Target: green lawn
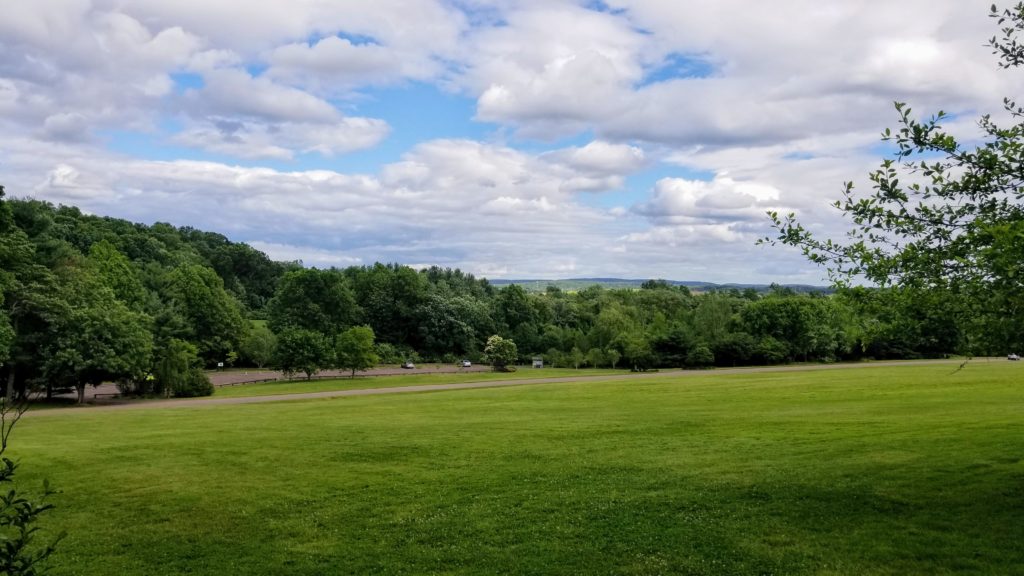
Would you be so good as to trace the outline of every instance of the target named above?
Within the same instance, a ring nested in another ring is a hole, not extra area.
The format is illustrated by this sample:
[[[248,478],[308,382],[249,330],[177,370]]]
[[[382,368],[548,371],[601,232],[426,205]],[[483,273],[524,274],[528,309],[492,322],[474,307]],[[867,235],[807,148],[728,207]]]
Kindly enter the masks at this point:
[[[591,376],[628,374],[629,370],[544,368],[538,369],[522,368],[514,372],[419,373],[414,373],[391,376],[379,376],[301,381],[277,382],[266,382],[218,387],[214,395],[219,398],[226,397],[258,396],[343,390],[473,382],[483,382],[499,380]]]
[[[13,437],[13,455],[22,460],[21,485],[35,487],[44,476],[64,492],[44,522],[48,532],[60,528],[71,533],[53,558],[54,574],[268,574],[1021,574],[1024,568],[1024,365],[978,362],[955,374],[951,365],[735,375],[715,374],[622,382],[545,385],[246,405],[126,411],[50,413],[23,420]]]

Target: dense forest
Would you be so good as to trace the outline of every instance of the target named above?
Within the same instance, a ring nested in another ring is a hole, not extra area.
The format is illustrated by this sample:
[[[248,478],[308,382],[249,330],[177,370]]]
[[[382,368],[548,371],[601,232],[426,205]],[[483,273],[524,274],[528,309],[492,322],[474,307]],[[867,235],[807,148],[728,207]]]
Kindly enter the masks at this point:
[[[553,287],[533,294],[516,285],[500,288],[459,270],[431,268],[418,271],[394,264],[328,269],[304,268],[299,262],[276,262],[244,243],[232,242],[220,234],[162,223],[147,225],[85,214],[76,208],[0,196],[0,373],[8,395],[39,387],[53,393],[116,380],[131,393],[184,396],[211,393],[203,369],[219,365],[274,367],[310,373],[336,364],[342,334],[354,327],[370,327],[375,356],[379,362],[485,360],[484,345],[492,334],[514,341],[521,363],[539,355],[554,366],[614,366],[642,370],[663,367],[696,367],[937,356],[953,352],[978,353],[1003,352],[999,338],[977,331],[957,313],[957,300],[927,290],[849,288],[829,294],[806,294],[779,287],[767,293],[735,289],[698,293],[654,279],[635,289],[607,289],[596,286],[570,292]]]

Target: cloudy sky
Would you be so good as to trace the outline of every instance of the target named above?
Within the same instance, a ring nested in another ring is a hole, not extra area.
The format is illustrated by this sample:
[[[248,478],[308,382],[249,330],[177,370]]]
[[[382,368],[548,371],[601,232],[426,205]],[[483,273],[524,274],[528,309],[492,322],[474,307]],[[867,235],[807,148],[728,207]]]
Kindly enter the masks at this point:
[[[455,267],[492,278],[646,277],[727,282],[822,282],[823,274],[790,250],[754,246],[767,232],[766,210],[796,211],[805,223],[825,234],[840,235],[844,225],[830,205],[846,180],[861,182],[885,152],[878,135],[894,121],[893,100],[905,100],[924,115],[942,109],[954,114],[953,129],[975,138],[978,114],[998,111],[1003,96],[1020,95],[1020,73],[999,71],[984,41],[995,32],[984,2],[957,0],[780,0],[769,2],[730,0],[0,0],[0,181],[11,196],[38,198],[145,223],[160,221],[212,230],[252,244],[272,257],[320,266],[394,262]]]

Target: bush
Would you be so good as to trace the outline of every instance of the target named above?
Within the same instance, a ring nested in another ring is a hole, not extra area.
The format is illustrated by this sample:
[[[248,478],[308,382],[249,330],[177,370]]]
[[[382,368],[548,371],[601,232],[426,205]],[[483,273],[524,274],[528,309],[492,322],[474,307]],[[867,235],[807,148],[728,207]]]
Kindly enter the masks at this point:
[[[209,396],[213,394],[215,389],[205,372],[199,368],[193,367],[178,384],[173,391],[173,396],[181,398],[190,397]]]
[[[686,357],[685,362],[687,367],[696,368],[704,368],[709,367],[714,364],[715,358],[713,353],[709,347],[705,344],[699,344],[689,351]]]

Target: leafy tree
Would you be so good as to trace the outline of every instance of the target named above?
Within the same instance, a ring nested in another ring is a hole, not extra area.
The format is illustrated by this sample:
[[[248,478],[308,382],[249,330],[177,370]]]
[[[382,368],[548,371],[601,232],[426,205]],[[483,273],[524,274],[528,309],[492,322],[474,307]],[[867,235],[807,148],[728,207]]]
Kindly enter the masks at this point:
[[[711,349],[705,344],[699,344],[688,352],[685,363],[688,367],[697,368],[705,368],[713,365],[715,361],[714,355]]]
[[[617,338],[615,343],[617,347],[621,348],[623,356],[630,364],[633,371],[646,371],[654,365],[655,359],[651,345],[649,341],[642,332],[635,331],[622,334]]]
[[[497,335],[492,335],[487,341],[484,351],[486,357],[495,371],[510,371],[518,357],[518,350],[515,342]]]
[[[14,339],[14,331],[11,325],[6,311],[0,310],[0,368],[6,363],[10,357],[10,352]],[[3,299],[3,295],[0,291],[0,305],[2,305]]]
[[[92,245],[90,249],[87,264],[101,280],[106,285],[112,289],[116,298],[120,300],[134,310],[141,311],[146,297],[144,288],[136,272],[128,258],[118,251],[116,247],[107,240],[103,240]]]
[[[569,353],[569,357],[573,365],[574,369],[578,370],[580,366],[586,359],[586,357],[582,351],[577,347],[573,347]]]
[[[166,296],[184,319],[186,328],[185,339],[196,345],[199,355],[208,367],[224,361],[231,352],[237,350],[239,343],[246,333],[247,326],[242,316],[240,306],[236,300],[224,290],[222,279],[212,269],[194,264],[178,267],[169,273],[166,280]]]
[[[606,357],[610,365],[613,369],[616,368],[617,364],[621,357],[619,351],[613,348],[608,348],[605,352]]]
[[[70,270],[65,272],[67,279],[63,290],[64,304],[59,318],[55,321],[53,338],[46,345],[44,375],[56,382],[73,386],[77,390],[79,403],[84,402],[85,387],[89,384],[96,386],[106,381],[140,378],[149,369],[153,343],[148,317],[128,309],[126,305],[115,298],[112,291],[85,271]]]
[[[154,374],[157,385],[155,392],[178,397],[191,397],[212,395],[214,391],[213,385],[202,369],[202,362],[198,355],[196,347],[190,343],[179,339],[172,339],[162,351],[154,367]]]
[[[289,377],[300,372],[305,374],[307,380],[322,369],[331,365],[332,361],[332,352],[328,339],[318,332],[299,328],[292,328],[281,332],[278,336],[278,343],[275,362],[276,367]]]
[[[275,351],[277,344],[277,338],[271,330],[266,326],[262,324],[258,324],[253,326],[241,343],[240,350],[244,359],[261,369],[273,360]]]
[[[721,366],[736,366],[748,363],[753,356],[756,345],[755,339],[749,334],[745,332],[734,332],[726,334],[713,344],[712,350],[716,363]]]
[[[605,353],[599,348],[594,347],[589,350],[586,355],[586,360],[592,367],[597,368],[605,364],[607,361]]]
[[[978,122],[984,137],[979,145],[964,144],[942,127],[948,116],[941,111],[927,119],[918,119],[907,105],[897,101],[898,129],[885,129],[882,139],[895,147],[895,158],[883,160],[879,169],[869,175],[873,189],[866,195],[857,194],[852,183],[847,183],[835,206],[852,222],[848,241],[816,238],[792,215],[769,214],[779,234],[762,241],[797,246],[810,261],[825,265],[834,281],[843,284],[859,276],[879,285],[950,292],[965,303],[960,318],[985,318],[981,330],[994,326],[997,334],[989,333],[984,337],[1002,339],[1001,345],[1013,349],[1024,345],[1024,330],[1002,331],[997,320],[1004,319],[1019,327],[1024,321],[1024,171],[1024,109],[1008,97],[1003,104],[1013,124],[1002,126],[986,114]],[[1002,28],[1002,38],[993,37],[989,42],[1004,69],[1024,64],[1024,45],[1017,40],[1024,27],[1024,2],[1014,7],[1001,12],[993,5],[991,14]]]
[[[423,312],[422,307],[427,296],[429,284],[426,278],[409,267],[376,263],[373,267],[351,269],[352,284],[357,304],[362,310],[363,318],[372,329],[379,340],[393,343],[397,345],[415,345]]]
[[[326,334],[338,334],[354,324],[360,315],[354,296],[344,276],[338,270],[320,270],[315,268],[296,270],[287,273],[282,277],[276,293],[268,305],[268,318],[270,329],[279,334],[287,328],[300,328]]]
[[[357,370],[365,370],[373,367],[379,362],[379,358],[375,352],[374,345],[374,332],[369,326],[358,326],[349,329],[339,335],[335,345],[336,364],[339,368],[350,370],[352,379]]]

